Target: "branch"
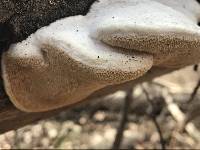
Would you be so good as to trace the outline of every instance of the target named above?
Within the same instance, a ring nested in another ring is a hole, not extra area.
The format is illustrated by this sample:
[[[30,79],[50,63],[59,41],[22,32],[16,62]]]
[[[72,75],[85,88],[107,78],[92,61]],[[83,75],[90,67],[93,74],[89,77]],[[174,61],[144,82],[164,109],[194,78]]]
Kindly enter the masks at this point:
[[[200,80],[199,80],[191,95],[190,100],[189,98],[188,103],[191,103],[194,99],[197,94],[198,90],[200,87]]]
[[[7,97],[2,98],[1,95],[1,91],[0,94],[0,130],[0,134],[2,134],[10,130],[14,130],[24,126],[28,124],[34,123],[37,121],[58,115],[60,113],[74,107],[75,106],[69,106],[54,110],[46,112],[36,113],[31,113],[23,112],[17,109],[16,108],[8,99]]]
[[[168,110],[171,114],[174,119],[178,122],[179,127],[184,128],[187,133],[192,137],[197,140],[199,140],[200,138],[200,132],[195,126],[192,122],[188,122],[185,126],[185,123],[187,119],[186,115],[182,112],[178,106],[174,101],[173,98],[167,90],[168,89],[162,89],[163,93],[162,94],[167,105]]]
[[[160,127],[158,122],[157,121],[157,116],[155,114],[153,109],[155,108],[154,104],[151,99],[146,89],[143,87],[143,90],[147,99],[147,100],[151,106],[152,110],[151,114],[149,115],[151,118],[156,128],[160,138],[160,142],[162,150],[165,150],[166,148],[165,143],[166,143],[163,136],[162,131]]]
[[[122,118],[120,122],[119,128],[118,128],[114,143],[113,144],[112,150],[113,148],[113,150],[120,149],[120,146],[123,138],[123,134],[126,124],[128,120],[128,116],[129,110],[132,100],[132,93],[133,89],[131,88],[132,89],[128,91],[127,94],[126,98],[124,99],[124,103],[122,115]]]

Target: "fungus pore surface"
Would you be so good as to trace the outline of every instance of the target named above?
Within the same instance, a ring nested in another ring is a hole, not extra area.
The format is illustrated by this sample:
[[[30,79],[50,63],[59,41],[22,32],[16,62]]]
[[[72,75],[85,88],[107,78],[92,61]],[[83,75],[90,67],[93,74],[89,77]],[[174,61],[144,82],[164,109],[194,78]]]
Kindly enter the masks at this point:
[[[62,19],[40,29],[22,42],[11,45],[8,51],[3,54],[2,65],[3,75],[6,91],[12,102],[20,109],[24,111],[35,112],[49,110],[76,103],[85,98],[95,91],[109,85],[120,84],[137,78],[143,75],[153,66],[173,68],[178,68],[199,62],[200,58],[200,33],[197,24],[199,18],[200,7],[195,0],[171,0],[167,1],[161,0],[101,0],[94,3],[86,16],[73,16]]]

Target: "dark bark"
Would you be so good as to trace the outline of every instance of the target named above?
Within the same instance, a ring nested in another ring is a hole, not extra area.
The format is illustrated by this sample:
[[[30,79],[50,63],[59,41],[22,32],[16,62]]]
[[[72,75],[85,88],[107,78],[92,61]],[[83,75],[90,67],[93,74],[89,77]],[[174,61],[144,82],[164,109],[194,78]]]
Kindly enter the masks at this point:
[[[46,26],[58,19],[70,16],[79,15],[85,15],[89,11],[90,7],[96,0],[0,0],[0,20],[1,24],[6,24],[6,26],[12,27],[13,32],[15,36],[12,40],[11,38],[12,42],[17,42],[23,40],[28,36],[33,33],[38,29],[44,26]]]

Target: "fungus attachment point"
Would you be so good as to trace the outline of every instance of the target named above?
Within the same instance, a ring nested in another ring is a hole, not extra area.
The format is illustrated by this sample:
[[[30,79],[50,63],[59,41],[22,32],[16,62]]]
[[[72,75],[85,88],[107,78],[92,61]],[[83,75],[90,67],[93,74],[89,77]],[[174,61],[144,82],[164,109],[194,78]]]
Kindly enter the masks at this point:
[[[50,25],[39,30],[24,41],[23,42],[12,45],[8,51],[4,53],[2,61],[3,77],[6,91],[13,103],[20,109],[25,111],[34,112],[45,111],[73,104],[82,100],[94,92],[108,85],[120,84],[137,78],[143,75],[154,65],[168,67],[179,67],[199,62],[200,58],[199,48],[200,40],[198,26],[194,25],[198,15],[196,10],[200,10],[198,6],[194,10],[189,7],[186,9],[180,8],[177,4],[181,0],[170,0],[168,4],[165,0],[101,0],[93,5],[89,13],[85,16],[75,16],[66,18],[55,22]],[[186,6],[194,6],[195,1],[182,0],[189,5]]]

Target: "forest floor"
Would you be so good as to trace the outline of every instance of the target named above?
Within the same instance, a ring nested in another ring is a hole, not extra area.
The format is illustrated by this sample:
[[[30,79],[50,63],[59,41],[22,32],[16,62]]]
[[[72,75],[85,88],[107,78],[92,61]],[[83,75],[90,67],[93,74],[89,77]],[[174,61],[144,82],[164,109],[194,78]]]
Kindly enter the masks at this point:
[[[154,82],[137,85],[133,91],[133,99],[131,103],[128,118],[124,132],[124,137],[120,148],[138,149],[149,148],[161,148],[160,135],[152,118],[152,111],[159,125],[165,144],[167,148],[182,148],[187,149],[196,148],[200,148],[200,115],[200,111],[198,111],[200,107],[200,97],[199,92],[192,102],[186,102],[189,100],[191,93],[199,79],[198,73],[194,73],[191,67],[186,69],[154,80]],[[126,95],[126,91],[119,91],[100,99],[95,99],[93,100],[62,113],[54,117],[22,128],[17,130],[8,132],[0,136],[0,148],[51,148],[80,149],[92,148],[93,149],[107,149],[112,147],[122,114],[124,102]],[[144,88],[148,92],[150,99],[154,103],[150,104],[144,92]],[[183,117],[188,119],[181,120]],[[170,98],[172,101],[166,100]],[[189,120],[186,124],[185,120]]]

